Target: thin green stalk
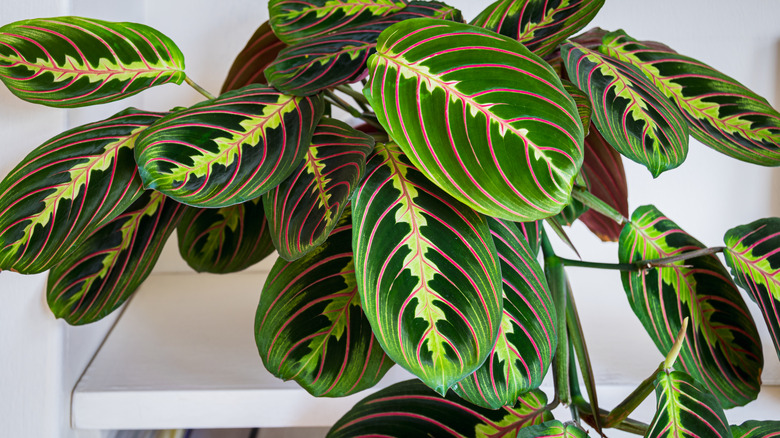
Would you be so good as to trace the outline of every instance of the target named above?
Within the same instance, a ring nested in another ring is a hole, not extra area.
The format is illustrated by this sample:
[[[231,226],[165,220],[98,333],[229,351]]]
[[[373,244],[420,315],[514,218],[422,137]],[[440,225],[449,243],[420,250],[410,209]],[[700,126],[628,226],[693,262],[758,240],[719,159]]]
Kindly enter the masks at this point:
[[[611,263],[589,262],[558,257],[565,266],[582,267],[599,269],[603,269],[627,271],[635,271],[640,269],[640,267],[633,263],[619,263],[617,264]]]
[[[635,271],[660,267],[668,267],[673,266],[673,263],[686,260],[714,254],[725,251],[725,247],[713,247],[687,252],[673,256],[655,259],[643,260],[631,263],[608,263],[592,262],[570,259],[559,257],[558,258],[565,266],[582,267],[599,269],[603,269],[627,271]]]
[[[354,90],[351,86],[345,85],[340,85],[335,87],[335,89],[351,97],[357,104],[361,106],[361,109],[365,112],[369,111],[368,107],[365,105],[369,105],[368,99],[364,95],[358,91]]]
[[[603,434],[598,411],[599,407],[594,376],[587,346],[584,336],[581,323],[570,285],[567,283],[568,300],[566,312],[567,324],[568,330],[571,334],[570,341],[575,353],[575,357],[579,365],[583,380],[592,408],[592,413],[594,417],[594,428],[601,434]]]
[[[364,121],[368,124],[372,126],[381,130],[385,129],[376,121],[369,118],[367,114],[361,112],[357,109],[348,104],[348,103],[332,92],[328,90],[325,90],[326,101],[327,101],[336,106],[347,112],[352,116],[360,119]]]
[[[553,360],[553,367],[555,388],[557,397],[563,405],[571,405],[571,396],[569,382],[569,344],[566,323],[566,312],[567,300],[566,281],[564,267],[560,260],[554,253],[548,238],[543,233],[541,242],[545,263],[545,271],[550,289],[552,293],[556,312],[557,347],[555,356]]]
[[[629,418],[625,419],[616,425],[609,427],[638,435],[645,436],[649,428],[648,424]],[[581,416],[584,421],[592,426],[594,423],[593,415],[590,413],[591,409],[590,405],[586,401],[582,400],[578,402],[578,407],[581,411]],[[609,412],[603,409],[599,409],[599,415],[603,424]]]
[[[575,186],[572,192],[572,196],[586,206],[596,211],[613,220],[620,225],[627,223],[629,220],[619,212],[609,205],[589,192],[583,187],[579,186]]]
[[[216,97],[203,88],[193,81],[190,77],[185,75],[185,82],[197,91],[208,99],[211,100],[215,99]]]
[[[654,382],[658,372],[663,368],[660,366],[630,394],[605,417],[604,422],[604,427],[608,428],[612,428],[624,421],[650,394],[654,388]]]

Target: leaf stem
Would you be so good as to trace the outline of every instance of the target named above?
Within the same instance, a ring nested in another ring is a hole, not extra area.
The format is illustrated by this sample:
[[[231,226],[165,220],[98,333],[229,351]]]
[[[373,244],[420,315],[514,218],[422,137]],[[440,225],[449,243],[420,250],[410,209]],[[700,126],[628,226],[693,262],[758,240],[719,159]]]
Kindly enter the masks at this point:
[[[626,420],[631,413],[647,398],[654,388],[654,382],[658,373],[663,369],[660,365],[651,375],[647,378],[618,405],[608,414],[604,420],[604,427],[612,428]]]
[[[603,435],[600,417],[598,413],[599,407],[594,376],[589,354],[573,294],[570,286],[567,280],[567,288],[568,300],[566,312],[567,326],[571,335],[570,340],[575,353],[574,356],[578,362],[588,396],[592,409],[592,413],[594,420],[594,427],[600,435]]]
[[[340,85],[335,87],[335,89],[349,96],[353,99],[360,105],[364,112],[369,110],[363,105],[369,105],[368,99],[364,95],[358,91],[354,90],[351,86],[347,85]]]
[[[642,260],[631,263],[605,263],[576,260],[559,257],[558,258],[565,266],[584,267],[588,268],[618,270],[625,271],[634,271],[662,267],[670,267],[677,262],[723,252],[727,248],[723,247],[711,247],[683,253],[673,256],[655,259]]]
[[[349,113],[352,117],[358,118],[364,121],[368,124],[382,131],[385,129],[377,122],[368,117],[368,114],[362,112],[355,108],[328,89],[324,91],[327,100],[334,105]]]
[[[188,84],[202,95],[206,97],[207,99],[212,100],[216,98],[215,96],[210,93],[202,87],[193,81],[189,76],[185,75],[185,82]]]
[[[604,269],[628,271],[635,271],[640,269],[640,267],[632,263],[608,263],[592,262],[570,259],[559,257],[562,263],[566,266],[582,267],[600,269]]]
[[[572,196],[586,206],[598,212],[611,219],[620,225],[622,225],[629,222],[629,219],[624,216],[614,208],[595,196],[582,186],[575,186],[572,192]]]
[[[563,405],[571,405],[571,393],[569,377],[569,342],[566,322],[567,292],[564,265],[554,253],[546,234],[542,234],[542,248],[544,256],[545,268],[548,284],[552,293],[556,313],[557,349],[553,360],[554,384],[557,397]]]

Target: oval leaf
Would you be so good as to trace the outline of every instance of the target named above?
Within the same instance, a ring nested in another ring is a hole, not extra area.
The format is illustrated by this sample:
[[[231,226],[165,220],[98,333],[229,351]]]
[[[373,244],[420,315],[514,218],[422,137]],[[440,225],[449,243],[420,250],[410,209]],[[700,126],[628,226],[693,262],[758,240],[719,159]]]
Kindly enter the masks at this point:
[[[241,271],[260,261],[272,253],[274,249],[267,221],[264,214],[261,198],[239,204],[215,209],[205,209],[187,206],[177,229],[179,252],[188,265],[198,272],[229,273]]]
[[[593,109],[593,122],[600,132],[614,148],[630,159],[646,166],[655,178],[665,171],[679,166],[686,158],[688,147],[688,126],[678,108],[651,83],[639,69],[570,41],[561,47],[563,62],[572,81],[589,95]]]
[[[550,438],[590,438],[586,431],[582,429],[574,423],[564,423],[558,420],[552,420],[541,424],[529,427],[518,432],[516,438],[535,438],[539,437]]]
[[[491,30],[519,41],[540,57],[551,53],[564,40],[580,30],[592,20],[603,5],[605,0],[561,0],[557,1],[539,0],[499,0],[489,6],[474,19],[471,24]]]
[[[268,83],[264,72],[266,68],[287,45],[280,41],[273,32],[267,20],[258,28],[235,59],[228,73],[221,90],[221,94],[253,84]]]
[[[67,257],[54,267],[48,276],[47,299],[49,306],[56,317],[65,319],[69,324],[76,325],[91,323],[103,318],[123,304],[149,275],[161,253],[164,245],[181,217],[183,206],[157,192],[145,191],[139,199],[120,215],[98,230],[80,245],[68,253]]]
[[[582,168],[582,174],[586,181],[589,192],[619,212],[625,217],[629,216],[628,205],[628,193],[626,176],[621,156],[615,149],[611,147],[594,126],[590,131],[585,140],[585,156]],[[590,208],[580,216],[580,220],[595,234],[603,241],[618,241],[623,226]]]
[[[502,307],[500,291],[501,275],[498,258],[486,219],[440,190],[412,166],[396,145],[379,143],[367,166],[366,177],[353,198],[355,265],[363,308],[383,348],[395,362],[412,372],[440,394],[479,367],[492,349],[500,326]]]
[[[141,195],[143,188],[134,161],[134,148],[138,134],[164,115],[130,108],[102,121],[77,127],[56,136],[34,150],[0,184],[0,270],[10,270],[28,274],[42,272],[50,268],[66,255],[69,249],[82,241],[94,231],[121,213]]]
[[[491,216],[516,221],[536,220],[558,213],[570,200],[573,181],[581,166],[583,132],[576,106],[551,68],[516,41],[473,26],[430,19],[414,19],[399,23],[387,29],[380,38],[376,54],[368,61],[371,78],[365,92],[381,123],[410,159],[424,174],[451,195],[478,211]]]
[[[325,35],[345,27],[357,25],[398,11],[404,8],[407,2],[402,0],[270,0],[268,4],[271,25],[278,38],[288,44],[292,44]]]
[[[327,438],[346,438],[374,436],[401,438],[460,437],[487,438],[513,438],[523,428],[541,423],[552,418],[551,413],[546,408],[546,396],[541,391],[535,390],[524,395],[519,399],[514,407],[506,407],[496,410],[487,409],[470,404],[450,392],[445,397],[441,397],[417,380],[411,380],[390,386],[360,401],[335,424],[328,433]]]
[[[314,133],[311,144],[301,165],[281,184],[264,195],[265,214],[269,221],[273,242],[281,257],[287,260],[295,260],[320,245],[328,236],[340,219],[349,199],[365,171],[366,157],[373,151],[374,139],[335,119],[323,118]]]
[[[724,254],[728,265],[731,269],[732,275],[738,285],[747,291],[752,300],[760,307],[779,358],[780,358],[780,249],[780,218],[773,217],[758,220],[749,224],[736,227],[728,231],[724,237],[727,248]]]
[[[731,431],[734,438],[776,438],[780,436],[780,421],[753,421],[748,421],[739,426],[735,425],[731,425]]]
[[[223,207],[255,199],[281,182],[298,166],[306,152],[315,127],[323,112],[323,102],[319,96],[303,98],[284,95],[272,88],[264,85],[251,85],[244,88],[229,92],[216,99],[202,102],[190,108],[165,117],[139,137],[136,158],[145,187],[156,189],[184,204],[202,207]]]
[[[487,408],[496,409],[505,405],[512,406],[522,394],[539,387],[551,363],[557,344],[555,325],[556,318],[554,305],[542,270],[519,229],[514,224],[488,218],[492,236],[500,259],[503,278],[503,316],[496,343],[486,361],[476,372],[460,381],[454,389],[459,395],[470,402]]]
[[[299,43],[282,50],[276,60],[268,67],[266,74],[269,79],[269,83],[285,93],[299,95],[310,95],[335,86],[356,81],[365,76],[367,59],[374,53],[378,38],[382,31],[394,24],[404,20],[421,17],[431,17],[439,19],[451,19],[461,21],[460,12],[444,3],[423,1],[413,1],[400,12],[331,34]]]
[[[757,397],[760,386],[763,357],[757,330],[743,300],[717,256],[712,255],[676,262],[670,267],[654,268],[622,273],[623,285],[632,308],[663,355],[670,350],[686,316],[691,320],[676,368],[690,374],[705,385],[718,399],[724,408],[743,405]],[[619,240],[619,259],[622,264],[673,256],[703,248],[702,244],[682,230],[653,206],[642,206],[635,211],[629,224],[625,226]]]
[[[19,21],[0,27],[0,77],[10,91],[23,100],[54,107],[74,107],[104,103],[128,97],[150,87],[171,82],[179,84],[185,79],[183,55],[173,41],[155,29],[136,23],[117,23],[79,17],[54,17]]]
[[[716,398],[689,375],[679,371],[666,370],[659,373],[655,381],[657,403],[655,416],[645,437],[652,438],[698,438],[702,437],[715,438],[733,438],[723,411]]]
[[[767,166],[780,166],[780,113],[772,107],[766,99],[758,95],[734,79],[697,60],[677,53],[665,46],[633,39],[621,30],[605,35],[600,51],[637,67],[667,96],[676,102],[687,120],[694,138],[722,153],[746,162]]]
[[[361,308],[353,262],[351,215],[347,212],[327,241],[316,250],[293,262],[279,259],[269,274],[262,293],[255,320],[255,337],[259,352],[265,366],[272,374],[285,380],[294,379],[311,394],[318,396],[340,397],[361,391],[375,385],[393,364],[379,345]]]

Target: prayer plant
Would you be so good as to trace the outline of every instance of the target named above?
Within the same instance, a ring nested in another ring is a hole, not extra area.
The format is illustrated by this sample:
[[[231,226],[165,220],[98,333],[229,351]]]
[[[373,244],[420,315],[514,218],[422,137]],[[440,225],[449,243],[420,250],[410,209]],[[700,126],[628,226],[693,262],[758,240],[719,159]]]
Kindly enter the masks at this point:
[[[49,271],[47,300],[54,314],[72,324],[93,323],[120,307],[147,277],[174,229],[182,256],[196,271],[222,273],[241,271],[276,251],[280,254],[261,292],[254,331],[262,363],[276,377],[295,380],[314,396],[345,396],[374,386],[395,363],[420,378],[382,389],[360,402],[331,429],[330,436],[584,436],[614,427],[649,436],[763,437],[778,433],[780,422],[764,421],[729,427],[723,409],[746,404],[758,396],[764,359],[758,333],[738,286],[759,306],[780,356],[780,218],[766,218],[725,231],[724,246],[706,247],[651,204],[637,208],[629,217],[622,156],[641,164],[656,176],[684,162],[690,136],[732,158],[763,166],[780,166],[780,115],[767,101],[728,76],[659,42],[639,41],[619,30],[580,32],[597,13],[605,0],[499,0],[466,24],[459,11],[441,2],[393,0],[270,0],[270,21],[261,25],[235,61],[219,95],[214,97],[184,74],[184,57],[171,39],[146,25],[70,17],[25,20],[0,26],[0,78],[15,96],[32,103],[67,108],[111,102],[163,83],[189,83],[206,97],[198,104],[161,113],[129,108],[102,120],[68,130],[33,150],[0,184],[0,269],[29,274]],[[570,265],[604,267],[555,255],[544,229],[565,237],[563,226],[579,219],[604,240],[619,241],[618,263],[629,304],[666,360],[621,404],[609,412],[599,408],[586,347],[565,270]],[[655,389],[658,412],[649,425],[628,418],[631,410]],[[556,386],[551,396],[537,389],[551,367]],[[552,407],[570,405],[572,419],[553,420]]]

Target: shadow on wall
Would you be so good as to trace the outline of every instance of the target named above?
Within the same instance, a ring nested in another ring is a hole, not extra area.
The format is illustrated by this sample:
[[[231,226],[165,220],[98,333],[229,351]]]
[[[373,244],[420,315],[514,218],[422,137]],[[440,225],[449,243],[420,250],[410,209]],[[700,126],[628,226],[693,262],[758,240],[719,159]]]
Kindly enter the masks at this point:
[[[780,217],[780,168],[775,168],[772,172],[771,182],[772,186],[770,191],[771,195],[771,215],[775,217]],[[776,109],[780,111],[780,40],[778,40],[776,44],[775,63],[775,90],[773,104],[772,106]]]

